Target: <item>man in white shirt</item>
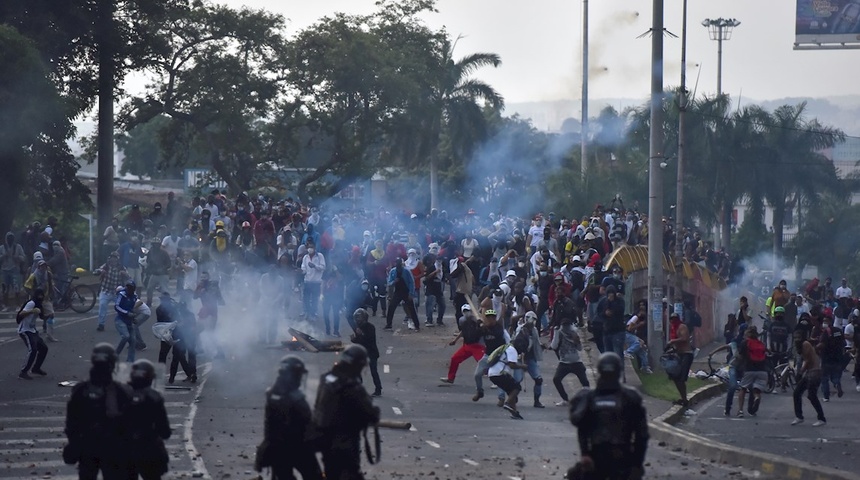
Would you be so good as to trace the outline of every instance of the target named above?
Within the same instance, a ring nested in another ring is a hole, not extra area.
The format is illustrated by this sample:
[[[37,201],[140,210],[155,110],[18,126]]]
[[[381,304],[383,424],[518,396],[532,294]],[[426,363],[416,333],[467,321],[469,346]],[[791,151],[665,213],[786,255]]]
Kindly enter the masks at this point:
[[[193,297],[193,293],[196,289],[198,284],[198,264],[194,259],[190,251],[185,251],[183,254],[182,269],[184,273],[182,288],[179,293],[179,298],[180,302],[185,304],[190,310]]]
[[[498,348],[504,348],[498,357],[497,361],[488,368],[488,376],[490,381],[504,391],[507,396],[507,398],[502,407],[511,413],[512,418],[519,419],[523,418],[517,410],[518,395],[521,390],[521,384],[514,379],[513,370],[518,369],[525,370],[526,366],[518,362],[518,356],[528,348],[528,340],[523,337],[519,337],[511,343]],[[494,355],[490,355],[490,362],[492,362]],[[485,311],[485,315],[491,313]]]
[[[301,268],[304,275],[303,300],[303,316],[310,318],[317,318],[318,306],[321,290],[322,276],[326,268],[324,256],[316,251],[315,244],[311,241],[307,241],[307,252],[302,259]]]
[[[841,298],[850,297],[852,296],[852,290],[847,285],[847,278],[842,278],[841,282],[841,286],[836,289],[835,296],[837,300]]]
[[[37,325],[38,320],[41,313],[41,306],[44,299],[44,291],[39,288],[35,289],[31,298],[17,314],[16,319],[18,323],[17,331],[27,347],[28,353],[24,364],[17,378],[24,380],[33,380],[28,372],[43,376],[48,374],[41,369],[41,367],[48,353],[48,347],[38,334]]]

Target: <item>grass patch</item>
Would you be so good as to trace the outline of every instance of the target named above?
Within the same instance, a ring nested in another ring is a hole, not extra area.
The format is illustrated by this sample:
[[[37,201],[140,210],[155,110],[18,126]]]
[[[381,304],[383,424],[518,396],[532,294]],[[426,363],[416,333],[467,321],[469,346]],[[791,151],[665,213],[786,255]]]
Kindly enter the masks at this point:
[[[673,401],[679,399],[679,394],[675,385],[665,374],[657,373],[649,375],[641,373],[639,377],[642,384],[642,392],[646,395],[668,401]],[[697,389],[713,383],[713,382],[702,380],[692,377],[687,380],[687,390],[688,396]]]

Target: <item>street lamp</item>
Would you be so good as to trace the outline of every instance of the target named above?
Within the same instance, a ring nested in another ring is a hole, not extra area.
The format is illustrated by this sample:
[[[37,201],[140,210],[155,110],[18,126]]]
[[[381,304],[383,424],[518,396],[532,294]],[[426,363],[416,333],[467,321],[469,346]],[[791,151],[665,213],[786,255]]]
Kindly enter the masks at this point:
[[[739,26],[741,22],[733,18],[728,19],[718,18],[716,19],[706,19],[702,21],[702,25],[708,28],[711,40],[716,40],[718,44],[717,86],[717,92],[718,98],[722,96],[722,86],[721,82],[722,74],[722,43],[731,39],[731,35],[733,28]],[[728,213],[723,206],[723,210],[720,214],[718,223],[721,230],[717,232],[715,239],[714,245],[717,249],[721,248],[723,229],[727,230],[725,225],[728,220],[725,218]],[[729,239],[728,236],[725,241],[727,247]]]
[[[708,28],[711,40],[716,40],[718,43],[717,91],[718,95],[722,95],[721,77],[722,75],[722,42],[730,40],[733,28],[739,26],[741,22],[733,18],[728,19],[719,18],[715,19],[707,19],[703,20],[702,25]]]

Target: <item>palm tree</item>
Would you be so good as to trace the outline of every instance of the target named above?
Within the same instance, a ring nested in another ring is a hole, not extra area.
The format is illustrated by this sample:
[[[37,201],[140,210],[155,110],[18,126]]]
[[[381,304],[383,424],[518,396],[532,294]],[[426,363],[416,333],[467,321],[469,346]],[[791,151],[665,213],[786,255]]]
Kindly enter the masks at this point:
[[[787,204],[799,196],[814,204],[823,194],[822,186],[830,186],[838,184],[835,166],[820,152],[844,141],[846,135],[841,130],[823,125],[816,119],[809,120],[805,119],[806,102],[794,106],[786,105],[777,108],[769,117],[768,123],[764,127],[765,144],[768,154],[762,158],[769,176],[760,178],[759,185],[765,197],[774,210],[773,225],[773,254],[778,259],[783,249],[784,216]]]
[[[429,85],[427,102],[418,108],[422,113],[422,138],[419,142],[429,158],[430,170],[430,198],[431,208],[439,208],[438,184],[439,150],[442,139],[443,132],[447,131],[454,153],[465,153],[478,141],[486,137],[487,131],[486,117],[482,109],[483,104],[499,111],[504,105],[504,99],[495,89],[486,83],[470,77],[476,70],[487,66],[498,67],[501,63],[500,56],[492,53],[475,53],[455,61],[452,54],[456,43],[443,50],[440,60],[440,74]]]

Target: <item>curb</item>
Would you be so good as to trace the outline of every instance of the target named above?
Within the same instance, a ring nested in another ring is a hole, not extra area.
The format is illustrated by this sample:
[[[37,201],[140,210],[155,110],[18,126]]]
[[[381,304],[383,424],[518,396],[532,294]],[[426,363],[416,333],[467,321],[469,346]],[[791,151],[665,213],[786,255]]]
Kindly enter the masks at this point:
[[[649,423],[650,438],[681,449],[690,454],[723,464],[735,465],[756,470],[779,479],[804,480],[860,480],[860,475],[819,465],[817,466],[787,458],[721,443],[686,431],[674,426],[684,415],[681,406],[674,406],[666,412]],[[722,383],[698,388],[690,397],[691,404],[720,395],[724,390]]]

